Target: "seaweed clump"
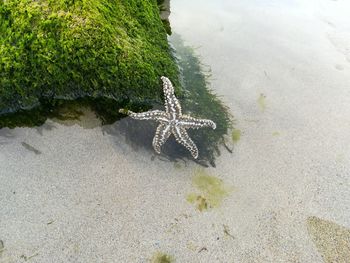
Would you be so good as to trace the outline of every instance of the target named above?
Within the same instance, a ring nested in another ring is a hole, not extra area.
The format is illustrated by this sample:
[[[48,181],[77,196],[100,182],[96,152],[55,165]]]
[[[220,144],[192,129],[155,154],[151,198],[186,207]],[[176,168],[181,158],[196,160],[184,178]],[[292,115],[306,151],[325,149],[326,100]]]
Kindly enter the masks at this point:
[[[188,130],[191,137],[196,143],[203,161],[208,161],[213,166],[215,166],[215,154],[220,154],[219,146],[224,143],[224,137],[232,127],[232,117],[230,114],[228,109],[214,92],[210,88],[210,74],[201,63],[199,58],[195,53],[193,48],[189,46],[185,46],[180,36],[176,34],[173,34],[170,41],[174,47],[177,61],[180,71],[181,82],[183,90],[183,94],[180,96],[184,113],[189,114],[195,117],[210,119],[216,123],[217,127],[215,130],[209,129]]]
[[[164,28],[159,15],[159,9],[156,1],[142,0],[115,0],[111,1],[93,0],[14,0],[8,1],[0,0],[0,114],[2,114],[39,107],[42,102],[49,103],[57,99],[65,99],[70,100],[82,97],[98,98],[102,97],[113,98],[118,101],[128,100],[136,102],[143,101],[160,101],[159,79],[160,75],[167,75],[177,82],[177,68],[171,56]]]

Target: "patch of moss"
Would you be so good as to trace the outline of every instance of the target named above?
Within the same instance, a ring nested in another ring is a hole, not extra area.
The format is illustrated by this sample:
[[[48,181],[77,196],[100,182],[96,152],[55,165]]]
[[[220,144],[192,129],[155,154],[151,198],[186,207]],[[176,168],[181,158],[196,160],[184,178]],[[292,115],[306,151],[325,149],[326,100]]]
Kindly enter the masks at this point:
[[[204,169],[197,169],[192,179],[192,183],[199,193],[191,193],[187,196],[186,200],[191,203],[196,205],[196,208],[201,212],[208,209],[213,208],[220,206],[224,198],[228,196],[232,189],[230,186],[225,185],[223,181],[216,177],[210,175],[206,173]]]
[[[233,129],[231,135],[231,136],[233,143],[237,143],[240,139],[241,135],[241,131],[238,129]]]
[[[151,100],[160,102],[162,93],[159,87],[159,77],[163,75],[169,76],[173,82],[178,83],[178,72],[169,50],[165,30],[159,16],[159,9],[156,1],[142,0],[114,0],[110,1],[94,0],[42,0],[38,1],[26,0],[16,0],[8,1],[0,0],[0,113],[6,113],[38,107],[42,100],[57,98],[73,99],[85,96],[94,98],[105,97],[113,97],[119,101],[127,99],[132,101]]]
[[[195,204],[196,208],[201,212],[208,209],[208,208],[212,208],[211,207],[208,203],[207,199],[204,197],[195,193],[189,193],[186,199],[189,203],[194,204]]]
[[[155,253],[151,260],[151,263],[171,263],[175,262],[174,259],[174,257],[167,254],[161,252],[157,252],[156,255]]]
[[[164,19],[163,18],[162,23],[168,35],[171,35],[172,33],[171,25],[169,20],[168,19]]]

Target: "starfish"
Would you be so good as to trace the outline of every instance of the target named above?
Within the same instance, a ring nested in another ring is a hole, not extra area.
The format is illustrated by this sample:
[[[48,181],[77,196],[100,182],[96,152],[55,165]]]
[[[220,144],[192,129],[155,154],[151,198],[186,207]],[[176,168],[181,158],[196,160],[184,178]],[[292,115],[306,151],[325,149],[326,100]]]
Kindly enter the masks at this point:
[[[197,129],[204,127],[210,127],[216,130],[216,125],[213,121],[206,119],[197,119],[190,116],[182,114],[181,106],[174,93],[174,88],[170,80],[166,77],[162,76],[161,79],[163,83],[163,89],[165,100],[165,111],[155,110],[145,112],[137,113],[128,110],[120,109],[119,112],[129,115],[131,118],[139,120],[154,120],[159,122],[152,144],[155,151],[160,154],[162,145],[167,141],[171,134],[173,134],[177,142],[186,147],[190,152],[194,159],[198,159],[198,148],[189,136],[186,130],[190,128]]]

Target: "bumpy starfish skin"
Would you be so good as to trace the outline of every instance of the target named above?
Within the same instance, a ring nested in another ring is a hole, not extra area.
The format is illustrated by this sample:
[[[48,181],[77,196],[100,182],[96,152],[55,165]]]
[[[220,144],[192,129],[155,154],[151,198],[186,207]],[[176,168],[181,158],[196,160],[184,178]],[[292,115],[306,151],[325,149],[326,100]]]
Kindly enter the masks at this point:
[[[173,134],[177,142],[186,147],[190,152],[194,159],[198,159],[198,148],[189,136],[186,130],[190,128],[198,129],[204,127],[210,127],[214,129],[216,128],[216,124],[212,121],[207,119],[198,119],[182,114],[181,106],[175,95],[173,86],[170,80],[166,77],[162,76],[161,79],[163,83],[163,90],[165,98],[165,111],[156,110],[138,113],[121,109],[120,112],[127,113],[131,117],[138,120],[154,120],[159,122],[152,145],[155,151],[159,154],[161,150],[161,146],[167,141],[171,134]]]

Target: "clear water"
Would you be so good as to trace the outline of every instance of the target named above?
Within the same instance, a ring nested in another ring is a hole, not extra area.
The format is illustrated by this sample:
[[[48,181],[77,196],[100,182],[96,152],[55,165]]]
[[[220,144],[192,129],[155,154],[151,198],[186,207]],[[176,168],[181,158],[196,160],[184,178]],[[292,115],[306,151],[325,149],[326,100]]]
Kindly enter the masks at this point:
[[[113,125],[101,127],[95,115],[88,112],[80,121],[49,119],[43,126],[32,128],[0,129],[0,262],[21,262],[29,259],[33,262],[325,262],[345,262],[349,258],[350,222],[350,117],[350,20],[346,12],[350,7],[346,1],[224,1],[176,0],[171,2],[171,23],[173,32],[179,34],[187,45],[193,46],[203,65],[211,69],[210,86],[228,107],[235,120],[234,128],[226,138],[233,147],[232,154],[223,147],[214,167],[204,168],[198,164],[184,160],[170,161],[130,142]]]

